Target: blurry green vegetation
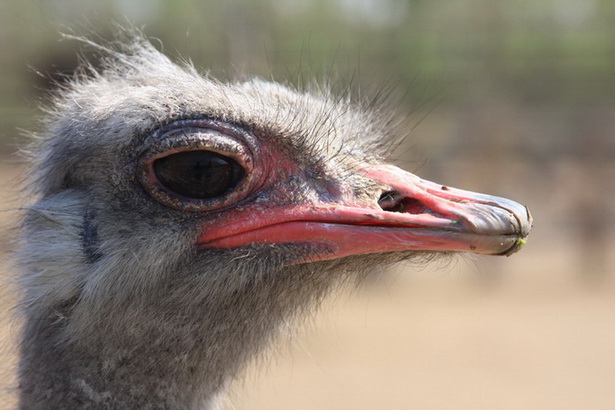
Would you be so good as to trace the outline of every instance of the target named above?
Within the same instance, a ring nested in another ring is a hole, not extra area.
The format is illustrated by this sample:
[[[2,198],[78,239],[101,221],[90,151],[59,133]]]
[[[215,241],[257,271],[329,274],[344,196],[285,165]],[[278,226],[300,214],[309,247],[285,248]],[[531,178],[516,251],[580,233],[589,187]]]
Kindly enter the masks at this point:
[[[239,0],[229,1],[175,0],[118,0],[103,2],[96,0],[3,0],[0,5],[0,142],[14,142],[16,127],[28,128],[40,96],[50,87],[50,80],[70,73],[77,63],[76,50],[84,48],[75,41],[62,40],[59,31],[96,32],[102,38],[112,38],[115,29],[111,22],[131,22],[144,29],[147,35],[161,40],[164,50],[174,56],[185,56],[217,76],[234,78],[241,74],[257,75],[295,83],[311,79],[338,78],[370,91],[393,84],[409,107],[437,95],[441,104],[458,103],[490,94],[504,94],[509,101],[527,104],[576,104],[614,98],[615,84],[615,2],[606,0],[486,0],[480,1],[458,0],[443,2],[420,0]]]

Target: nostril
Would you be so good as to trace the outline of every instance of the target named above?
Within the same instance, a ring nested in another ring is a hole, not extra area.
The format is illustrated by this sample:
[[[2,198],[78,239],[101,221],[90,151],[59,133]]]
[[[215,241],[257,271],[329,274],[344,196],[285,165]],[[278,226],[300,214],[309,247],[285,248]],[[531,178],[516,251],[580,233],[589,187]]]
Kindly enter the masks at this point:
[[[420,200],[409,197],[405,197],[400,193],[393,191],[389,191],[383,193],[378,201],[379,206],[385,211],[390,212],[395,212],[416,214],[426,213],[426,208]]]
[[[378,205],[385,211],[394,212],[403,212],[403,206],[402,204],[403,196],[397,192],[393,191],[383,192],[378,201]]]

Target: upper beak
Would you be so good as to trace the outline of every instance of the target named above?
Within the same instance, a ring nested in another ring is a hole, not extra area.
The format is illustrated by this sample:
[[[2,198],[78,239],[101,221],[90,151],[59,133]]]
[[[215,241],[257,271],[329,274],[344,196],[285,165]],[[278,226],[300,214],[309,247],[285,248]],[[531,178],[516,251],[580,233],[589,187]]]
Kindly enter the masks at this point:
[[[316,243],[328,245],[326,253],[314,256],[310,260],[333,259],[349,255],[414,250],[439,251],[464,251],[483,254],[500,255],[509,255],[519,250],[532,226],[532,219],[528,209],[524,206],[508,199],[456,189],[423,180],[412,174],[390,165],[382,165],[363,170],[362,173],[383,188],[381,195],[368,205],[349,203],[312,203],[287,206],[264,212],[247,208],[224,221],[224,226],[204,232],[198,241],[202,246],[220,248],[233,248],[256,243]]]

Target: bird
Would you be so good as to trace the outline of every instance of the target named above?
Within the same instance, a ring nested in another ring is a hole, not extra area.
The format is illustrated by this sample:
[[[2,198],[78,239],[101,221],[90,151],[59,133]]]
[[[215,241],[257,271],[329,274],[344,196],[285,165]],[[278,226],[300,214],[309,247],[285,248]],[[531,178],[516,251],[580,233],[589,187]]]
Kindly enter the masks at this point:
[[[153,46],[143,34],[130,39],[96,46],[102,56],[99,67],[86,64],[51,97],[40,131],[35,134],[27,153],[31,171],[26,188],[29,201],[23,208],[16,258],[21,299],[19,307],[23,320],[18,374],[20,409],[56,408],[219,408],[232,381],[241,375],[245,365],[273,345],[284,329],[297,323],[334,289],[403,260],[428,260],[434,256],[460,252],[509,256],[523,246],[533,223],[527,207],[508,199],[463,190],[431,182],[388,163],[386,157],[399,134],[384,111],[333,94],[325,85],[302,90],[290,85],[256,78],[221,82],[187,62],[175,62]]]

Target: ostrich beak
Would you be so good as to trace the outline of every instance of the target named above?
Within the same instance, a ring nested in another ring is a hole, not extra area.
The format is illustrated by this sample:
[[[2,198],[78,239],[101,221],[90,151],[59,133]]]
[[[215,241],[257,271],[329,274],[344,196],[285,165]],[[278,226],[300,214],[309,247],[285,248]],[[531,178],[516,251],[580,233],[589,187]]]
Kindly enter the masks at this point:
[[[382,165],[363,170],[363,174],[383,188],[382,193],[370,205],[341,202],[330,202],[299,204],[271,209],[246,209],[224,220],[224,225],[214,229],[208,229],[199,237],[200,246],[218,248],[233,248],[258,243],[315,243],[327,245],[327,253],[313,257],[309,261],[340,258],[349,255],[416,250],[433,251],[460,251],[493,255],[510,255],[520,249],[532,226],[532,219],[528,209],[524,206],[508,199],[452,188],[424,180],[412,174],[390,165]]]

